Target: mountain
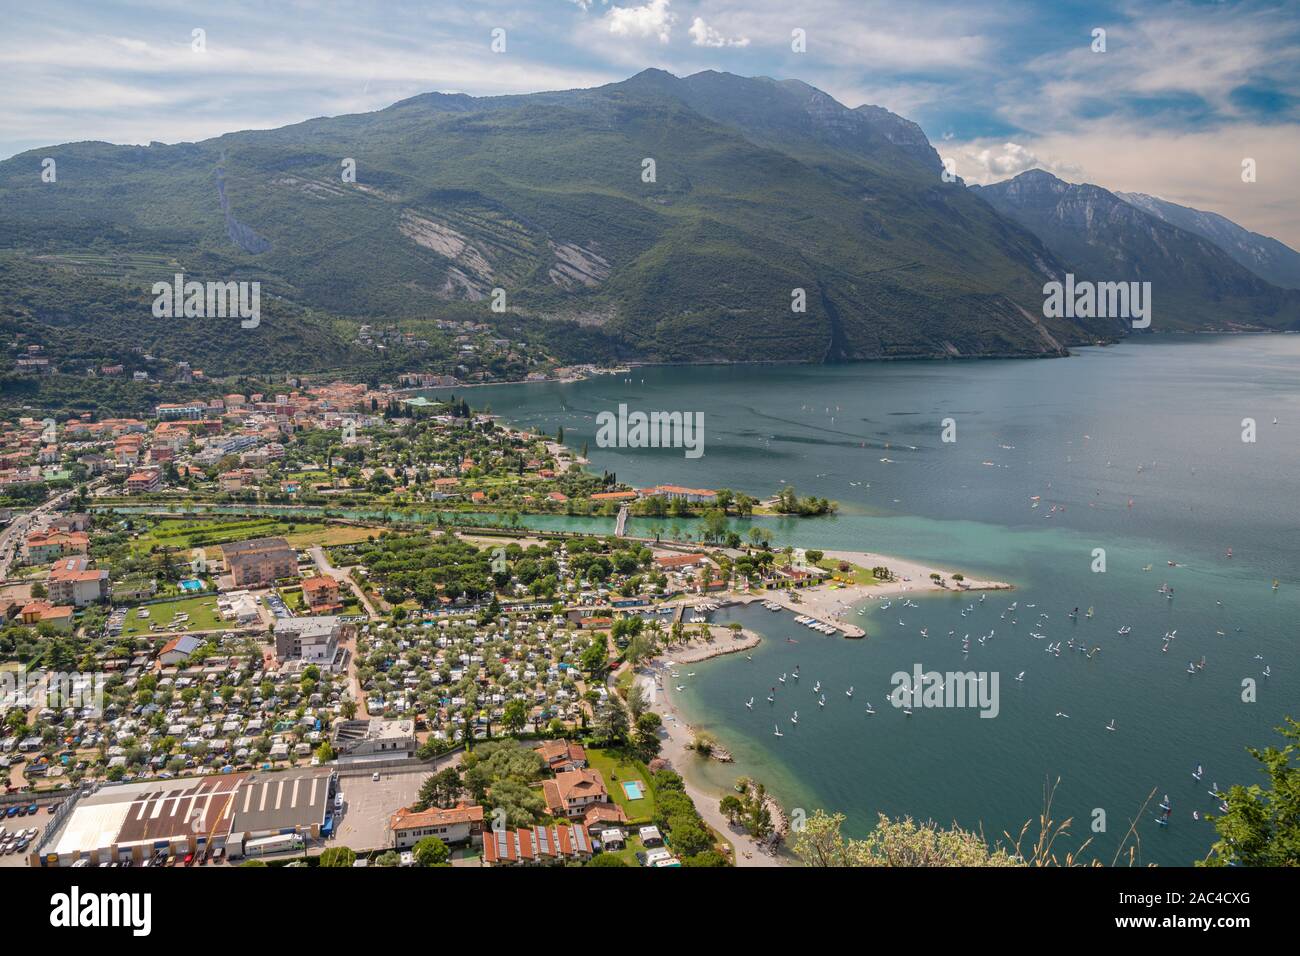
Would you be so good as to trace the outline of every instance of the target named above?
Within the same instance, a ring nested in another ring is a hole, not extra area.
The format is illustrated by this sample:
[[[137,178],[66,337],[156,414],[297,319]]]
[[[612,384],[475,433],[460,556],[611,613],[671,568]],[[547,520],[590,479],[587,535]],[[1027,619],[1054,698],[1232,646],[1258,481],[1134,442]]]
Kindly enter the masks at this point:
[[[942,182],[939,159],[918,126],[879,107],[848,108],[808,84],[709,72],[682,78],[653,69],[605,87],[504,97],[423,94],[373,113],[315,119],[276,130],[236,132],[198,143],[139,146],[75,143],[33,151],[0,163],[0,296],[29,303],[23,320],[38,323],[60,309],[42,294],[48,269],[65,269],[104,300],[128,294],[146,304],[151,284],[183,271],[190,280],[261,280],[264,300],[261,327],[227,335],[229,364],[266,362],[273,332],[287,313],[324,333],[331,355],[347,323],[425,321],[442,317],[519,324],[561,359],[837,361],[880,357],[1061,355],[1069,346],[1123,334],[1119,323],[1042,318],[1042,284],[1065,267],[1035,236],[956,183]],[[175,344],[176,328],[139,315],[135,334],[155,349]],[[57,183],[43,183],[38,174],[44,157],[57,159]],[[83,313],[61,321],[119,323],[119,315]],[[493,289],[504,289],[507,315],[492,312]],[[792,310],[795,289],[803,289],[806,311]],[[355,183],[341,176],[348,160],[355,162]],[[654,160],[654,177],[642,176],[646,158]]]
[[[1220,215],[1183,206],[1142,193],[1118,192],[1119,197],[1142,210],[1186,231],[1197,234],[1218,246],[1240,264],[1266,281],[1283,288],[1300,289],[1300,253],[1277,240],[1248,230]]]
[[[970,186],[972,193],[988,201],[995,209],[1029,229],[1060,259],[1070,264],[1078,279],[1115,282],[1146,281],[1152,282],[1152,330],[1249,329],[1300,329],[1300,293],[1275,287],[1238,263],[1214,242],[1170,223],[1100,187],[1089,184],[1070,184],[1038,168],[987,187]]]

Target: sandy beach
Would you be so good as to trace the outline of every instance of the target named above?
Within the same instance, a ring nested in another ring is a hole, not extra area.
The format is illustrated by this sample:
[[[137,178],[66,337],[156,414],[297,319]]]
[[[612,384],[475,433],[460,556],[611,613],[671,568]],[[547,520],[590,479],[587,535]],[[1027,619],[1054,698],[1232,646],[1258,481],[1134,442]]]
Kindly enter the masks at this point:
[[[758,842],[738,827],[733,827],[719,809],[721,796],[699,786],[692,770],[699,762],[711,759],[699,755],[689,748],[694,738],[694,730],[682,720],[672,700],[667,673],[669,669],[663,658],[681,663],[686,663],[674,650],[655,661],[652,666],[638,670],[636,679],[655,703],[654,708],[663,718],[662,748],[660,754],[683,779],[686,790],[701,816],[713,829],[727,837],[736,850],[734,864],[739,867],[769,867],[787,865],[792,861],[782,855],[773,855],[761,847]],[[655,674],[662,674],[663,686],[656,686]]]

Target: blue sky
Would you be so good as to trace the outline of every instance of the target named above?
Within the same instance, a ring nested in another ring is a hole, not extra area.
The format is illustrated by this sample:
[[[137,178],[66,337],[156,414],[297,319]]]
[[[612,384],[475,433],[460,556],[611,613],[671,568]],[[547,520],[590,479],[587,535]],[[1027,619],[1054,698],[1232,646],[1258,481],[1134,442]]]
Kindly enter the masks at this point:
[[[7,95],[0,102],[0,156],[73,140],[98,139],[124,143],[193,141],[234,129],[275,127],[314,116],[371,110],[428,89],[494,95],[614,82],[651,65],[682,75],[704,69],[807,80],[851,106],[876,103],[915,120],[969,181],[990,182],[1039,165],[1067,179],[1150,193],[1222,214],[1300,248],[1300,99],[1300,2],[1074,2],[1070,0],[810,0],[464,0],[460,2],[240,0],[212,4],[111,0],[25,4],[5,0],[0,52]],[[1241,183],[1242,159],[1256,159],[1258,181]],[[491,52],[491,32],[505,29],[505,53]],[[791,50],[791,30],[806,31],[806,52]],[[1106,52],[1092,50],[1097,28],[1106,30]],[[204,30],[205,50],[193,50],[195,29]]]

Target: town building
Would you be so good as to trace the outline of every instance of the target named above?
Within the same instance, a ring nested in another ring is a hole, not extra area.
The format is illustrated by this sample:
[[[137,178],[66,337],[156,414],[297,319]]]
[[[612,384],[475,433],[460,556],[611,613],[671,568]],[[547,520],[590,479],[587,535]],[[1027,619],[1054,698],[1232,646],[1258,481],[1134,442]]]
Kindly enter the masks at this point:
[[[91,560],[84,556],[75,556],[62,559],[53,565],[46,582],[49,600],[56,604],[69,604],[79,607],[105,600],[109,597],[109,576],[107,571],[95,569]]]
[[[545,827],[541,826],[519,829],[490,830],[484,834],[482,863],[486,866],[549,864],[588,860],[594,854],[590,834],[581,822]]]
[[[281,662],[295,660],[332,666],[337,658],[339,641],[344,638],[347,627],[339,616],[320,616],[279,619],[274,626],[276,657]]]
[[[365,719],[335,721],[332,744],[340,763],[379,759],[399,759],[413,757],[418,747],[413,720],[405,719],[392,720],[377,718]]]
[[[333,577],[326,575],[318,575],[304,580],[302,584],[304,599],[309,609],[314,613],[327,613],[343,609],[339,599],[340,592],[338,583]]]
[[[581,818],[588,808],[594,804],[609,802],[609,798],[604,781],[599,772],[591,769],[579,769],[557,773],[554,779],[543,781],[543,795],[547,808],[553,815],[572,818]]]
[[[462,803],[454,807],[446,809],[436,807],[417,812],[407,808],[400,809],[391,816],[389,826],[389,846],[398,849],[409,849],[427,837],[436,837],[446,844],[451,845],[483,842],[485,807]]]
[[[586,768],[587,760],[584,748],[579,744],[562,739],[543,741],[536,749],[546,763],[548,769],[554,772],[560,772]]]
[[[246,587],[269,586],[279,579],[297,577],[297,554],[283,537],[267,537],[222,545],[223,557],[236,587]]]

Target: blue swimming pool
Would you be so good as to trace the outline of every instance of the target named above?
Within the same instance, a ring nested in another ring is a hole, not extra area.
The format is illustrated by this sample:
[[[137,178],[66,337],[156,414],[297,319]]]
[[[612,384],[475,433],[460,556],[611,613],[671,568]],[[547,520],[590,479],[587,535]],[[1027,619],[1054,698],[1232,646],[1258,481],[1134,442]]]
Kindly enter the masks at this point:
[[[622,787],[628,799],[633,800],[643,799],[643,795],[640,781],[622,781]]]
[[[198,579],[186,579],[179,582],[179,586],[184,590],[188,592],[196,592],[204,589],[204,585],[202,581]]]

